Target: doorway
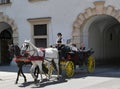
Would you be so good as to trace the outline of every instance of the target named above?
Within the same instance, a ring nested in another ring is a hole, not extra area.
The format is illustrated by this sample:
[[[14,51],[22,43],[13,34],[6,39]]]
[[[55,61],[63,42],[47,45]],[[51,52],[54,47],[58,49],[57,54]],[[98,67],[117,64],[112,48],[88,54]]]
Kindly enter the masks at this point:
[[[115,65],[120,62],[119,60],[120,58],[120,54],[119,56],[120,50],[120,35],[119,37],[120,31],[120,22],[119,24],[118,20],[111,16],[107,15],[97,15],[99,16],[95,16],[91,17],[88,21],[87,20],[84,26],[82,31],[83,33],[83,43],[84,41],[87,45],[87,48],[93,48],[95,52],[94,55],[96,57],[96,61],[99,61],[96,63],[102,64],[100,63],[111,65],[109,64]],[[85,35],[86,34],[88,35]]]
[[[10,54],[8,48],[9,50],[9,44],[13,43],[12,33],[13,34],[11,27],[6,23],[0,23],[0,29],[1,27],[0,32],[0,65],[9,65],[12,60],[10,57]]]

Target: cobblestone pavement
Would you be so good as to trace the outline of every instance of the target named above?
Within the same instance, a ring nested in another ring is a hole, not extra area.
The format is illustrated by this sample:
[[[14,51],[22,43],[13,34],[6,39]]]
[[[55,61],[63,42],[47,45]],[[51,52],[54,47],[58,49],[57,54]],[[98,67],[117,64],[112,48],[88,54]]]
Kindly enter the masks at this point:
[[[18,84],[16,84],[14,83],[17,75],[17,73],[16,71],[18,70],[17,66],[0,66],[0,89],[23,89],[21,88],[28,89],[32,89],[30,88],[36,89],[40,88],[45,89],[120,89],[120,67],[100,67],[96,68],[96,69],[95,73],[91,74],[86,73],[88,72],[82,71],[78,73],[78,71],[72,79],[62,78],[58,81],[54,78],[53,78],[49,81],[44,81],[40,84],[37,83],[37,84],[33,82],[33,79],[29,72],[30,66],[25,66],[24,69],[25,74],[27,78],[27,82],[25,84],[23,78],[24,77],[20,77]]]

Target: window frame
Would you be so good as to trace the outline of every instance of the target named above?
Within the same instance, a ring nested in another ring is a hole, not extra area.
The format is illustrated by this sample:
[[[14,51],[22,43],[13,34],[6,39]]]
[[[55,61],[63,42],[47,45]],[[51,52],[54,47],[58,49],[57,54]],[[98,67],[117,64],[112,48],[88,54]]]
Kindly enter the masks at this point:
[[[48,48],[49,44],[48,42],[49,42],[48,36],[49,38],[49,24],[51,20],[51,17],[45,17],[43,18],[38,18],[26,19],[29,21],[31,25],[31,35],[32,39],[31,37],[33,44],[35,44],[35,39],[40,39],[45,38],[47,42],[46,43],[48,44],[46,44]],[[34,36],[34,25],[40,25],[38,24],[42,25],[40,24],[46,24],[47,26],[47,34],[45,35],[38,36]]]
[[[49,1],[47,0],[29,0],[29,2],[33,2],[42,1]]]
[[[11,0],[9,0],[9,2],[6,1],[6,3],[4,0],[0,2],[0,5],[7,5],[11,4]]]

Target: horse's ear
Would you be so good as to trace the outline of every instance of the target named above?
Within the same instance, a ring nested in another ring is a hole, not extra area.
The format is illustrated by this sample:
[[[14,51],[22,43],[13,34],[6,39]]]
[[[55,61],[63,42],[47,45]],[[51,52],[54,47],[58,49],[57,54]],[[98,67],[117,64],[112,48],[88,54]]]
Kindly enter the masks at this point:
[[[25,40],[24,42],[29,42],[29,40]]]
[[[30,40],[26,40],[23,42],[30,42]]]

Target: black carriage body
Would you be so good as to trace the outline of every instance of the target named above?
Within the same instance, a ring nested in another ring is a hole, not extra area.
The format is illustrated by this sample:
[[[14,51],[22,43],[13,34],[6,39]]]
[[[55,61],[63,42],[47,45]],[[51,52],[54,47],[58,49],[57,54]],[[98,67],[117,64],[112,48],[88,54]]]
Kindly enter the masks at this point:
[[[79,52],[81,51],[76,52],[74,51],[70,51],[72,52],[68,52],[65,60],[70,61],[72,61],[74,64],[75,65],[83,66],[81,65],[85,64],[87,65],[88,58],[90,55],[88,51],[83,51]]]
[[[91,49],[86,51],[79,51],[81,50],[76,51],[70,50],[72,49],[68,46],[62,46],[60,50],[59,51],[60,67],[64,73],[65,70],[65,74],[68,78],[73,77],[74,74],[76,69],[77,69],[79,68],[75,65],[78,65],[80,69],[81,68],[86,68],[88,72],[89,73],[93,73],[95,69],[95,60],[93,56],[91,55],[95,52],[91,50],[93,49]]]
[[[91,56],[94,52],[92,49],[81,51],[80,50],[76,51],[72,51],[70,47],[68,46],[64,46],[62,47],[60,53],[61,51],[60,55],[60,57],[61,55],[60,60],[71,61],[75,64],[73,65],[77,65],[82,66],[83,64],[87,65],[88,60],[89,56]]]

